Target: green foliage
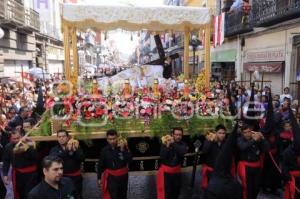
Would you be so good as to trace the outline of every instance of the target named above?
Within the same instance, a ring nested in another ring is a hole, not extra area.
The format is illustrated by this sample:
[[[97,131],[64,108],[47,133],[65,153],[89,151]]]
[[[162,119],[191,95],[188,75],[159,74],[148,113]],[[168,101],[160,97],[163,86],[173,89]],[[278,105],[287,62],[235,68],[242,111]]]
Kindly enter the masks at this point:
[[[92,119],[87,121],[83,120],[83,125],[74,121],[69,128],[72,132],[80,133],[80,139],[89,139],[90,134],[94,132],[104,132],[110,129],[116,129],[124,137],[128,137],[131,132],[141,133],[146,132],[152,136],[156,136],[160,137],[170,132],[175,127],[182,127],[184,131],[192,136],[208,133],[206,132],[212,130],[219,124],[224,124],[228,130],[229,133],[233,127],[233,121],[231,120],[224,119],[220,117],[208,118],[195,116],[187,120],[179,120],[175,118],[172,114],[168,113],[163,113],[160,117],[151,119],[149,125],[145,125],[143,120],[134,118],[130,119],[116,119],[112,121],[100,119]],[[39,129],[33,131],[31,135],[43,135],[41,136],[51,135],[51,129],[50,116],[48,111],[43,116],[43,120],[39,128]],[[100,126],[99,124],[104,124]]]
[[[39,127],[31,129],[29,133],[30,133],[31,136],[47,136],[51,135],[51,123],[50,112],[48,111],[44,113],[41,119]]]

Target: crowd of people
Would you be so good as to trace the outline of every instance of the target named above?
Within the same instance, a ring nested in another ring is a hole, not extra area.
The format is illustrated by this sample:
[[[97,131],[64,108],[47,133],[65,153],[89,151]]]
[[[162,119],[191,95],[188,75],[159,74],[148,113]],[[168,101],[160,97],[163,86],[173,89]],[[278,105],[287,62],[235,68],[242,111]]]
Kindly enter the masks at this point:
[[[214,132],[207,133],[205,142],[202,148],[204,159],[201,169],[201,187],[203,191],[201,198],[208,199],[256,199],[261,190],[275,194],[281,189],[284,189],[284,199],[294,199],[300,197],[299,187],[300,183],[300,129],[297,119],[297,103],[289,93],[289,89],[285,87],[283,95],[271,95],[271,90],[267,86],[262,90],[255,90],[253,86],[248,89],[233,82],[230,86],[225,86],[220,83],[216,84],[211,92],[216,96],[223,95],[230,99],[230,111],[233,116],[247,101],[260,103],[251,103],[246,107],[244,116],[240,118],[231,133],[227,135],[228,130],[221,124],[216,127]],[[2,171],[2,180],[0,180],[0,198],[5,198],[5,185],[12,181],[13,185],[14,197],[18,199],[56,198],[82,198],[82,180],[81,165],[85,159],[85,154],[79,146],[79,142],[71,137],[66,130],[56,131],[58,144],[52,148],[48,156],[44,157],[41,165],[39,161],[38,154],[35,143],[25,134],[27,125],[31,126],[37,122],[39,118],[34,114],[39,101],[32,98],[34,103],[30,104],[30,98],[25,98],[21,95],[2,95],[2,113],[0,119],[1,158],[3,162]],[[133,158],[126,140],[120,137],[115,130],[108,130],[106,136],[108,145],[101,150],[97,169],[98,183],[104,199],[122,199],[127,197],[128,175],[128,166]],[[179,127],[173,129],[170,135],[163,136],[161,140],[160,165],[157,175],[157,199],[179,199],[181,183],[180,177],[182,160],[188,150],[187,144],[182,141],[183,129]],[[46,84],[35,88],[28,88],[26,92],[32,92],[33,95],[48,89]],[[263,116],[256,119],[250,119],[246,116]],[[40,180],[39,173],[43,173],[44,177]],[[264,110],[262,114],[259,110]]]

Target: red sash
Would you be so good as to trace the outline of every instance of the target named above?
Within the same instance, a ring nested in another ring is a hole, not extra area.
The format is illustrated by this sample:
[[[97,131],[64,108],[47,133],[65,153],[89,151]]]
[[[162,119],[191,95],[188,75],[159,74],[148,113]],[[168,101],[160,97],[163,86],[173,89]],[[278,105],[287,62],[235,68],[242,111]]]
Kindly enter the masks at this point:
[[[262,168],[263,164],[263,156],[261,156],[261,159],[259,161],[255,162],[240,161],[238,164],[238,168],[237,172],[242,184],[243,190],[243,199],[247,199],[247,182],[246,167],[257,168]]]
[[[208,186],[208,174],[213,172],[214,170],[213,168],[208,166],[207,164],[203,164],[201,170],[201,178],[202,176],[201,184],[201,188],[204,189]]]
[[[105,199],[110,199],[110,196],[107,185],[108,176],[110,175],[115,176],[122,176],[126,174],[128,174],[128,168],[126,167],[123,168],[115,170],[107,169],[103,172],[101,180],[102,184],[102,198]]]
[[[64,173],[63,175],[67,177],[71,177],[80,176],[81,175],[81,171],[79,170],[69,173]]]
[[[290,171],[291,179],[287,184],[286,182],[284,194],[284,199],[295,199],[295,192],[296,186],[295,177],[300,177],[300,171]]]
[[[13,185],[14,199],[20,199],[20,197],[19,193],[17,189],[16,183],[17,181],[16,176],[17,172],[20,173],[24,174],[28,173],[32,173],[36,171],[37,171],[37,166],[35,165],[31,165],[31,166],[20,168],[13,168],[12,171],[12,181]]]
[[[164,173],[174,174],[182,172],[181,171],[181,166],[179,165],[174,167],[170,167],[163,164],[161,164],[157,174],[157,199],[165,199],[165,188],[164,183],[165,185],[164,177]]]

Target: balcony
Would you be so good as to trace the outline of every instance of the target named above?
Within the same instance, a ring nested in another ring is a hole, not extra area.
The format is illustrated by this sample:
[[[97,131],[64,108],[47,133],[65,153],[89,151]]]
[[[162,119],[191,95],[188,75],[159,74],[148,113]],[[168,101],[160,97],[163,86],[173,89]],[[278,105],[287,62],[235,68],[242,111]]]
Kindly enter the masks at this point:
[[[15,0],[0,0],[0,18],[3,23],[1,23],[5,26],[17,28],[26,31],[24,32],[36,30],[34,31],[39,31],[40,27],[40,25],[39,14],[35,11],[33,9],[25,8],[23,4],[19,1]]]
[[[16,1],[12,0],[4,0],[4,5],[5,17],[6,19],[11,21],[19,25],[24,25],[25,19],[25,12],[24,5]]]
[[[299,17],[300,17],[300,0],[279,0],[269,1],[253,0],[252,13],[254,26],[259,27],[270,26],[281,22]]]
[[[4,11],[5,5],[5,0],[0,0],[0,18],[4,18],[5,16],[5,9]]]
[[[230,13],[226,13],[225,18],[225,37],[230,37],[236,35],[245,33],[250,32],[253,30],[252,26],[249,19],[251,18],[248,16],[244,16],[243,12],[241,11],[237,11]]]
[[[40,26],[39,13],[38,13],[32,9],[26,9],[25,12],[25,25],[29,28],[33,30],[39,31],[40,30]]]

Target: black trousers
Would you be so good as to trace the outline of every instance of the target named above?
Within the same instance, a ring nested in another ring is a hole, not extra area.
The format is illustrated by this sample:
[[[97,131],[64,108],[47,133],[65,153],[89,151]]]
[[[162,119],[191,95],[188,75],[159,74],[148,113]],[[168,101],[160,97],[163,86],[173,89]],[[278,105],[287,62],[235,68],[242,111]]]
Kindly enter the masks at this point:
[[[28,194],[38,183],[38,174],[37,172],[27,173],[22,173],[16,172],[15,184],[17,193],[19,194],[20,199],[27,199]]]
[[[243,192],[242,185],[233,177],[227,177],[223,176],[213,175],[210,180],[206,189],[202,192],[202,196],[201,199],[242,199]]]
[[[3,179],[0,179],[0,199],[5,199],[6,193],[6,189],[4,184],[2,180]],[[1,174],[0,177],[1,178]]]
[[[122,176],[112,176],[110,175],[109,174],[107,183],[108,189],[111,199],[125,199],[127,198],[128,180],[128,174],[126,174]]]
[[[82,199],[82,185],[83,179],[81,175],[79,176],[64,176],[70,178],[72,181],[74,185],[76,190],[74,191],[76,191],[75,195],[76,193],[76,199]]]
[[[256,168],[246,167],[246,171],[247,185],[247,199],[256,199],[259,193],[261,185],[260,180],[261,182],[261,170],[260,168]]]
[[[272,192],[274,192],[278,189],[281,188],[281,175],[276,167],[268,154],[265,157],[264,161],[264,165],[262,173],[262,187],[264,190],[269,189],[271,189]],[[279,162],[279,157],[277,156],[273,156],[275,161],[278,162]]]
[[[164,176],[164,180],[165,180],[164,184],[165,188],[165,199],[178,199],[180,194],[181,184],[181,173],[173,174],[165,173]]]

